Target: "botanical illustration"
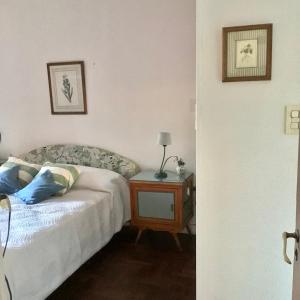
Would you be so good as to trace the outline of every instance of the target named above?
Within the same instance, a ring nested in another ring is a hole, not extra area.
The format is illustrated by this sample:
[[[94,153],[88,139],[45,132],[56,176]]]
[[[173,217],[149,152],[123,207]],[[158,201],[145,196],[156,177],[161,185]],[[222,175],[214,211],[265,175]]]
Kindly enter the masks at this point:
[[[272,30],[273,26],[270,24],[258,24],[254,25],[223,27],[223,50],[222,79],[223,82],[254,81],[261,80],[271,80],[272,66]]]
[[[71,61],[69,62],[61,62],[47,63],[48,78],[50,95],[51,111],[52,114],[87,114],[86,93],[85,86],[84,65],[84,61]]]
[[[64,74],[63,77],[63,86],[62,91],[66,98],[71,104],[72,101],[73,91],[73,87],[71,85],[69,80],[68,75]]]
[[[254,40],[244,40],[236,41],[236,68],[250,68],[257,67],[257,41],[256,39]]]

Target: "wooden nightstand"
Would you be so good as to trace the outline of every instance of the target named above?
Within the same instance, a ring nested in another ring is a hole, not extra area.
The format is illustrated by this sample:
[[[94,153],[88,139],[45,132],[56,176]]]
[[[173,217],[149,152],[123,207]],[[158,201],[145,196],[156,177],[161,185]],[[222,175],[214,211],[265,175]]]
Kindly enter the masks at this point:
[[[131,223],[139,228],[139,232],[136,239],[137,243],[144,229],[160,230],[170,232],[173,236],[179,249],[182,250],[180,242],[178,238],[177,233],[181,231],[186,227],[189,233],[192,234],[188,224],[193,215],[193,174],[188,172],[181,176],[179,176],[175,173],[167,171],[168,177],[163,179],[158,179],[154,177],[155,171],[143,171],[133,177],[129,181],[130,185],[131,205]]]

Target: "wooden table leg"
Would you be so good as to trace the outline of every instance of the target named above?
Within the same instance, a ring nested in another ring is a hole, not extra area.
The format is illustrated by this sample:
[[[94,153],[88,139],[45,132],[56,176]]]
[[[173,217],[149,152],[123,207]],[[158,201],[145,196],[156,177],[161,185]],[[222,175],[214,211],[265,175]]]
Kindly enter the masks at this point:
[[[187,224],[186,223],[186,228],[189,235],[192,235],[192,232],[189,225]]]
[[[172,232],[172,234],[176,243],[177,247],[178,247],[179,251],[183,251],[181,245],[180,241],[177,234],[178,233]]]
[[[144,229],[139,229],[139,231],[136,238],[135,242],[135,246],[137,244],[142,234],[143,230]]]

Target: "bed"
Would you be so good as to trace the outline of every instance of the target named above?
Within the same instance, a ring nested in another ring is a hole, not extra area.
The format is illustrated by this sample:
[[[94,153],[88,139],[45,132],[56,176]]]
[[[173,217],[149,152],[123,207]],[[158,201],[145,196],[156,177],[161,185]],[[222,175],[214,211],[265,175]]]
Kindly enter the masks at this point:
[[[46,161],[80,165],[81,174],[71,191],[60,197],[53,197],[36,205],[26,205],[16,198],[10,195],[12,210],[11,232],[4,263],[4,269],[10,284],[13,299],[32,300],[44,299],[49,295],[64,281],[85,262],[109,242],[113,235],[121,229],[125,222],[130,219],[130,205],[127,179],[139,171],[138,166],[132,161],[122,156],[99,148],[74,145],[52,145],[33,150],[20,157],[29,162],[41,164]],[[7,214],[3,211],[0,215],[0,230],[2,234],[1,241],[3,246],[5,239]]]

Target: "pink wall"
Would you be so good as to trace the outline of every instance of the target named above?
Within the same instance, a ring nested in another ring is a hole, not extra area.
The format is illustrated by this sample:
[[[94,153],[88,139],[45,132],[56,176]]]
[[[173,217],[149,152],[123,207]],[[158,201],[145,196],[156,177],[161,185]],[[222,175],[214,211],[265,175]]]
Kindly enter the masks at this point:
[[[115,151],[133,159],[143,167],[158,167],[161,157],[161,149],[156,143],[156,135],[161,130],[171,131],[173,135],[173,145],[168,148],[169,154],[178,154],[186,160],[188,169],[195,170],[195,142],[194,119],[195,85],[195,0],[98,0],[85,1],[81,0],[24,0],[1,1],[0,20],[0,66],[0,101],[1,107],[0,130],[2,134],[2,142],[0,146],[0,155],[4,156],[10,153],[18,154],[42,145],[62,142],[95,145]],[[46,66],[48,61],[84,60],[87,91],[88,115],[76,116],[51,116]]]

